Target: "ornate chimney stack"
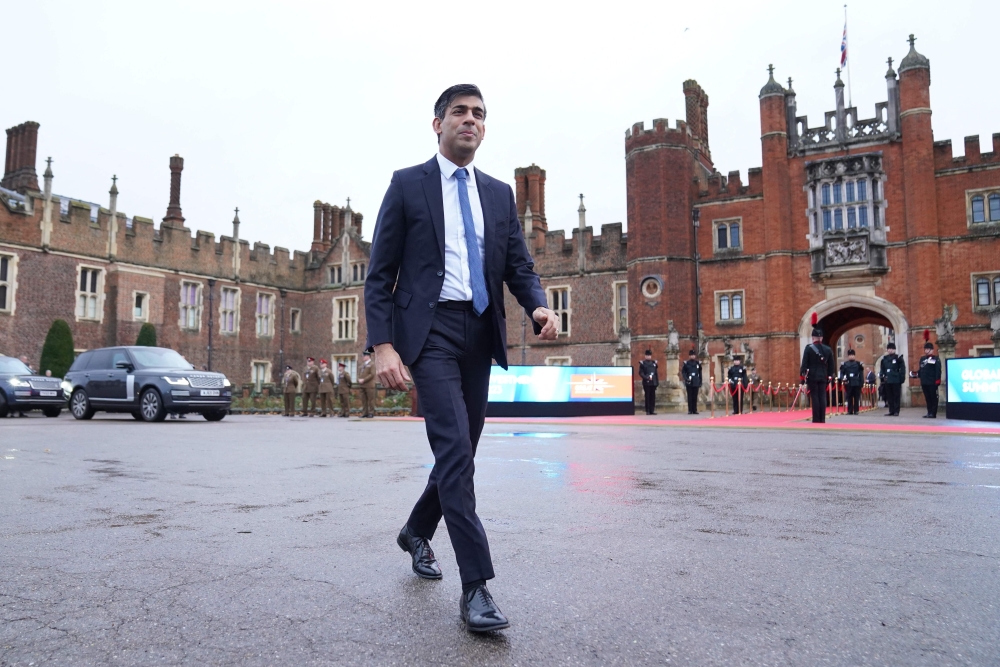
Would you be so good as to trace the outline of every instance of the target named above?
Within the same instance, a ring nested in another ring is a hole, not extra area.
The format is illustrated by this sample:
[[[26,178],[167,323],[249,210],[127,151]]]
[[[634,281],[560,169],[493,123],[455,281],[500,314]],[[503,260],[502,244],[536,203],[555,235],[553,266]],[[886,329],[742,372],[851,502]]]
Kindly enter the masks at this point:
[[[0,187],[18,191],[23,194],[28,191],[38,191],[39,187],[35,167],[39,123],[32,121],[28,121],[12,128],[7,129],[7,142],[4,175],[0,183]]]
[[[52,185],[53,173],[51,169],[52,158],[48,157],[46,161],[47,167],[43,175],[44,181],[44,197],[43,214],[41,224],[42,248],[46,250],[50,247],[52,224],[51,218],[52,212]]]
[[[170,158],[169,164],[171,173],[170,198],[170,202],[168,206],[166,215],[163,219],[163,226],[184,228],[185,217],[183,217],[180,202],[181,178],[181,174],[184,164],[183,158],[176,154]]]
[[[115,260],[117,253],[117,202],[118,190],[116,185],[117,177],[114,174],[112,179],[113,183],[109,193],[110,197],[109,206],[110,213],[109,224],[108,256],[111,261]]]
[[[241,249],[239,232],[240,222],[238,215],[238,207],[234,210],[233,231],[233,237],[234,241],[233,258],[232,266],[234,279],[239,282],[241,263]]]
[[[578,215],[579,219],[578,224],[579,231],[578,240],[578,269],[581,273],[585,271],[586,267],[586,249],[584,239],[586,224],[586,209],[583,202],[585,196],[581,193],[579,196],[580,200],[580,205],[578,209]]]

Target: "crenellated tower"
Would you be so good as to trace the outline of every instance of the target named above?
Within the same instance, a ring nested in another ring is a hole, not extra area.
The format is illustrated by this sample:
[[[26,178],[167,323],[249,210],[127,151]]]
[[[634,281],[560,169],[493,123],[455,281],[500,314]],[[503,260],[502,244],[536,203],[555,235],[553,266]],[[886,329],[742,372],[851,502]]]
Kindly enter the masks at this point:
[[[678,120],[674,128],[670,128],[666,119],[654,119],[652,129],[647,130],[642,123],[636,123],[625,135],[628,235],[629,325],[632,331],[632,357],[636,363],[648,347],[662,363],[669,347],[668,320],[672,320],[680,338],[692,340],[697,339],[695,236],[693,221],[694,205],[697,194],[713,172],[708,145],[707,116],[708,97],[695,81],[689,80],[683,84],[688,121]]]

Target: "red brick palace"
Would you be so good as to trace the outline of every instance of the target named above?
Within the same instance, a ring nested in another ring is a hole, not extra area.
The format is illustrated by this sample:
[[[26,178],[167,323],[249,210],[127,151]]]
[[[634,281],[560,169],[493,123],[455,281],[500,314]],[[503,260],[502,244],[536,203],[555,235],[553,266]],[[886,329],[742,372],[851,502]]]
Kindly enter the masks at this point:
[[[885,74],[887,101],[877,104],[871,119],[846,105],[839,75],[833,86],[835,106],[815,128],[797,111],[795,91],[770,77],[760,92],[762,167],[749,170],[745,183],[739,172],[720,173],[710,158],[707,95],[693,79],[683,83],[687,120],[635,123],[625,136],[628,235],[617,222],[594,234],[581,199],[578,229],[548,232],[545,207],[545,170],[535,165],[515,170],[517,203],[539,274],[564,327],[558,341],[539,343],[518,315],[509,319],[509,359],[530,364],[636,364],[645,348],[652,348],[666,382],[657,399],[667,407],[682,403],[675,369],[690,347],[697,348],[707,376],[721,377],[733,356],[743,357],[768,382],[797,382],[799,361],[815,312],[832,346],[865,348],[865,361],[876,362],[891,338],[911,365],[919,358],[926,329],[944,356],[1000,355],[1000,133],[984,153],[977,136],[965,138],[965,157],[953,158],[950,141],[934,141],[930,100],[930,62],[910,43],[909,53]],[[37,363],[46,330],[56,317],[69,321],[78,349],[133,342],[143,321],[155,323],[160,342],[239,381],[273,381],[282,362],[310,355],[355,360],[364,341],[363,287],[369,247],[361,236],[361,214],[317,201],[313,205],[314,244],[304,253],[241,241],[237,216],[231,237],[189,230],[180,207],[181,157],[170,158],[170,200],[162,223],[117,212],[114,185],[105,206],[53,195],[51,168],[38,183],[35,149],[38,125],[28,122],[8,130],[5,170],[0,187],[0,353],[26,355]],[[509,296],[508,313],[518,312]]]

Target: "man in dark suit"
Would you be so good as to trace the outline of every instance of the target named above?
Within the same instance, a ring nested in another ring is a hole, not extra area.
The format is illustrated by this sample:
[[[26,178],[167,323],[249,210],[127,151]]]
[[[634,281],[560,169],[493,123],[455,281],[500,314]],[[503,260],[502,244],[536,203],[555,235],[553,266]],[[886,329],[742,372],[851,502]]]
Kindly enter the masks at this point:
[[[825,417],[827,402],[827,391],[828,379],[834,377],[835,369],[832,349],[822,342],[823,333],[821,329],[815,327],[812,331],[812,343],[806,346],[800,368],[800,374],[808,386],[810,399],[812,407],[812,423],[825,423]]]
[[[365,291],[368,343],[374,350],[378,379],[384,386],[405,391],[409,370],[416,386],[435,463],[426,486],[397,539],[397,544],[411,555],[413,572],[424,578],[440,579],[442,575],[429,544],[443,515],[464,585],[459,610],[468,630],[480,632],[505,628],[510,625],[491,597],[485,582],[494,577],[488,542],[475,508],[474,457],[485,419],[491,360],[506,368],[506,322],[503,283],[529,315],[540,340],[555,340],[558,322],[547,301],[526,246],[511,187],[474,168],[473,160],[485,134],[486,107],[478,87],[464,83],[444,91],[435,104],[433,126],[440,152],[424,164],[394,172],[376,221]]]

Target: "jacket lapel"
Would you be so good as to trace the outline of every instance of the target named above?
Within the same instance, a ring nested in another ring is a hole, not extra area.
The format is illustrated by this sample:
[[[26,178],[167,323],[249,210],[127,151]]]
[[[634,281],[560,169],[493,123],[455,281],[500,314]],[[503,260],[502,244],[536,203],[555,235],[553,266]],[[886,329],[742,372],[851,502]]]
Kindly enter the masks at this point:
[[[425,176],[422,183],[438,245],[442,266],[445,260],[445,238],[444,223],[443,200],[440,169],[436,155],[424,165]]]
[[[496,232],[495,228],[496,222],[494,194],[491,184],[492,179],[476,168],[476,182],[483,214],[484,226],[484,264],[485,276],[488,286],[490,282],[490,275]]]

